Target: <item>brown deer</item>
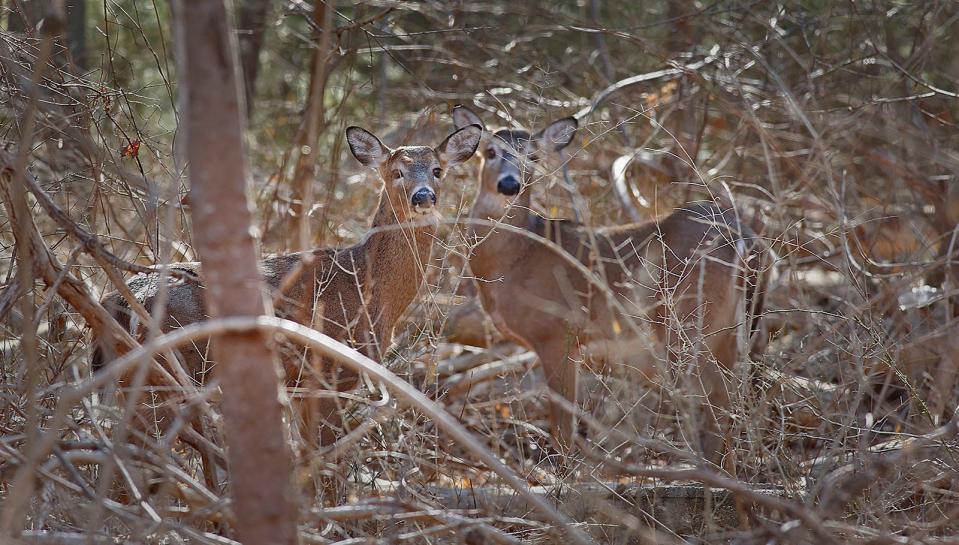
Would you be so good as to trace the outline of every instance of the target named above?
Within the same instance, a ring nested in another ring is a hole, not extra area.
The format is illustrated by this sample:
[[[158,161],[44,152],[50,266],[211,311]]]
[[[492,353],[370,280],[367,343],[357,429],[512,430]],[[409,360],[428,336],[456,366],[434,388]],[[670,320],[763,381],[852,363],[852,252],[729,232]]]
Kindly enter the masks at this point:
[[[323,248],[266,258],[260,263],[265,280],[272,292],[277,314],[313,327],[379,361],[392,340],[394,326],[422,285],[437,226],[435,206],[441,181],[451,166],[464,162],[474,154],[483,132],[479,126],[467,126],[454,131],[438,147],[408,146],[390,149],[371,133],[358,127],[347,128],[346,137],[353,155],[362,165],[375,169],[382,183],[379,203],[373,215],[371,230],[360,244],[346,248]],[[164,332],[207,318],[203,293],[204,287],[200,263],[180,263],[173,267],[193,275],[167,284],[166,309],[160,325]],[[288,385],[311,391],[320,388],[344,391],[355,387],[358,377],[351,371],[335,369],[325,360],[318,369],[300,364],[301,358],[283,358]],[[315,443],[318,430],[320,446],[335,441],[340,423],[337,400],[325,397],[298,406],[306,444]],[[160,274],[134,276],[127,284],[139,303],[151,312],[159,302]],[[144,336],[144,325],[119,293],[106,296],[105,303],[135,338]],[[202,384],[212,366],[207,365],[205,343],[179,352],[187,371],[197,383]],[[101,339],[92,359],[94,370],[106,363],[108,352],[116,353],[116,346]],[[326,424],[315,425],[314,417]]]
[[[580,363],[604,365],[619,363],[635,367],[647,378],[656,377],[658,362],[693,363],[697,393],[708,399],[697,446],[710,462],[721,463],[724,451],[723,426],[730,402],[730,382],[723,376],[734,368],[740,353],[741,338],[756,324],[746,321],[743,304],[760,307],[765,280],[747,271],[747,260],[754,259],[761,244],[736,218],[734,211],[711,204],[692,204],[656,221],[594,229],[570,221],[545,219],[531,210],[531,186],[537,162],[569,145],[578,127],[576,118],[564,118],[535,134],[522,130],[500,129],[487,133],[481,145],[480,188],[470,214],[467,240],[475,243],[469,261],[484,308],[501,333],[533,350],[539,356],[549,389],[576,404]],[[572,445],[576,418],[551,397],[550,423],[564,447]],[[462,106],[452,112],[456,127],[483,123],[478,116]],[[536,236],[556,243],[551,248]],[[573,264],[578,263],[589,270],[589,275]]]

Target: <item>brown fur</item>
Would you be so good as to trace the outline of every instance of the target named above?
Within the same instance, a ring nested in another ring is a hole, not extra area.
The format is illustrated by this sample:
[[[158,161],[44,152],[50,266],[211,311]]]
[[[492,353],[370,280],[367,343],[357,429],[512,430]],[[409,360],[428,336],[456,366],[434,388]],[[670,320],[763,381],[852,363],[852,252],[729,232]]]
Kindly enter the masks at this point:
[[[352,150],[365,165],[376,167],[383,187],[369,233],[359,245],[341,249],[326,248],[265,258],[261,263],[262,274],[276,304],[276,314],[310,326],[342,342],[353,346],[369,357],[379,361],[392,340],[394,326],[421,286],[436,230],[431,203],[426,206],[428,213],[421,213],[411,202],[411,194],[426,187],[434,196],[446,167],[470,158],[480,137],[478,127],[465,132],[460,130],[435,149],[418,145],[390,150],[366,131],[356,130],[363,137]],[[196,273],[193,279],[168,282],[167,309],[160,327],[165,332],[208,318],[203,293],[202,271],[196,263],[175,264],[175,268]],[[302,367],[302,357],[283,358],[288,386],[297,386],[308,391],[331,388],[343,391],[355,387],[358,375],[345,369],[335,369],[328,360],[320,362],[319,368]],[[298,405],[307,447],[316,446],[314,435],[319,430],[319,445],[328,445],[335,439],[340,423],[336,400],[326,397]],[[206,344],[179,351],[188,371],[199,385],[204,383],[210,370]],[[159,290],[159,274],[139,275],[127,283],[137,300],[152,312]],[[110,294],[104,302],[135,337],[144,335],[126,301],[118,294]],[[106,363],[106,349],[116,353],[116,347],[101,339],[93,360],[94,369]],[[159,377],[151,377],[150,384],[159,385]],[[463,140],[474,132],[476,138]]]
[[[747,327],[740,303],[748,294],[750,311],[764,290],[763,278],[744,272],[744,260],[752,260],[763,245],[737,220],[733,211],[709,203],[690,205],[656,221],[594,230],[572,222],[543,219],[531,211],[529,187],[513,199],[496,192],[505,165],[484,158],[480,167],[480,192],[469,216],[479,221],[500,221],[553,241],[605,283],[629,316],[616,310],[602,291],[554,250],[540,242],[514,232],[476,224],[469,227],[476,243],[469,265],[477,280],[481,301],[497,328],[504,334],[538,353],[549,387],[570,401],[576,403],[578,367],[583,355],[590,364],[627,363],[648,379],[658,375],[658,362],[691,363],[696,371],[693,385],[707,400],[700,447],[711,462],[721,462],[725,415],[729,407],[729,383],[724,375],[734,367],[739,355],[738,332]],[[516,157],[542,153],[545,147],[527,132],[499,130],[482,145],[480,155],[515,152]],[[576,421],[557,403],[551,405],[551,423],[567,446],[571,441]],[[637,338],[629,326],[630,319],[653,334],[653,339]]]

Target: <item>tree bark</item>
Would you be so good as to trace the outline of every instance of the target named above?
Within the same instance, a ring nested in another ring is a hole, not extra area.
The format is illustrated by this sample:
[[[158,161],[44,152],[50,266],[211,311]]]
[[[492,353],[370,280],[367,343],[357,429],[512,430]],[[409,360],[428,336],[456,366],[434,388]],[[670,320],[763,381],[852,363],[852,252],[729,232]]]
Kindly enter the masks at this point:
[[[694,37],[693,20],[689,12],[694,10],[694,6],[689,2],[677,0],[671,0],[668,5],[667,16],[671,28],[667,38],[667,54],[674,54],[688,51],[697,41]]]
[[[269,15],[271,2],[267,0],[244,0],[240,3],[238,18],[238,38],[240,54],[240,62],[243,74],[246,110],[248,117],[252,115],[254,107],[255,85],[258,74],[259,58],[265,32],[266,22]]]
[[[87,67],[85,26],[86,8],[86,0],[67,0],[65,5],[66,19],[66,44],[69,50],[71,59],[74,65],[81,70]]]
[[[66,25],[63,34],[57,38],[70,54],[70,58],[75,66],[81,69],[86,68],[86,35],[85,30],[86,0],[65,0],[62,4],[48,0],[21,0],[11,3],[8,13],[7,31],[23,33],[32,36],[34,32],[34,27],[43,19],[54,15],[57,25]],[[67,58],[59,51],[55,56],[59,64],[67,65]]]
[[[335,9],[335,0],[316,0],[314,7],[314,23],[317,29],[322,29],[319,43],[314,50],[311,65],[310,89],[303,122],[297,134],[296,143],[297,160],[295,164],[291,187],[291,209],[288,245],[297,250],[305,250],[311,246],[312,238],[309,214],[314,200],[313,184],[316,172],[319,138],[323,130],[325,114],[324,98],[330,67],[332,44],[333,16]]]
[[[40,0],[34,0],[30,1],[20,0],[20,2],[12,2],[8,13],[7,30],[11,32],[17,32],[32,35],[34,26],[42,17],[43,9]]]
[[[252,216],[243,138],[244,124],[235,48],[223,0],[173,1],[177,64],[180,77],[179,98],[193,208],[194,239],[203,263],[206,302],[211,317],[270,315],[258,266],[258,251],[251,229]],[[213,352],[223,391],[223,410],[238,540],[247,545],[297,543],[297,531],[290,448],[283,428],[279,368],[267,338],[256,332],[220,336],[213,340]]]

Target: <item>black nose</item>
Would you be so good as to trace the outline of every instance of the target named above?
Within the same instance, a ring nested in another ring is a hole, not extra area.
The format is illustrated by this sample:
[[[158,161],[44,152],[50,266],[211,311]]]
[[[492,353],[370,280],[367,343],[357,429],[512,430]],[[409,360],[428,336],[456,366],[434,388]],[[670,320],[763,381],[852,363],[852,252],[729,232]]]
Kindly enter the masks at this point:
[[[431,206],[436,203],[436,196],[434,192],[427,188],[421,188],[412,195],[411,202],[414,207],[425,206],[428,202]]]
[[[521,185],[517,179],[511,176],[509,176],[499,180],[497,184],[497,189],[499,193],[509,196],[517,195],[520,191]]]

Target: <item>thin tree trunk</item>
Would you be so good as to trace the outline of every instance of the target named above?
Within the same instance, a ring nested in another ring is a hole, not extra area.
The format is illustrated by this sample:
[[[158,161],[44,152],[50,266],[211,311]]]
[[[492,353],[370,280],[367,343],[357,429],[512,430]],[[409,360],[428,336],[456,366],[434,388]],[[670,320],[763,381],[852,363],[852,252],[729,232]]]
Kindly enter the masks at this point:
[[[202,258],[206,300],[211,318],[230,316],[255,316],[269,313],[258,262],[258,252],[251,230],[252,217],[243,139],[244,123],[235,49],[223,0],[188,1],[178,0],[173,2],[181,118],[186,142],[185,151],[192,188],[194,241]],[[213,340],[213,351],[223,391],[223,408],[237,537],[245,545],[297,543],[297,532],[290,448],[283,428],[279,369],[268,340],[261,333],[250,333],[219,336]]]
[[[40,83],[53,47],[54,35],[44,34],[31,80],[29,103],[23,113],[19,128],[21,132],[12,178],[5,174],[3,191],[17,246],[17,264],[16,279],[23,289],[20,307],[23,323],[20,340],[26,367],[23,387],[27,403],[26,413],[27,445],[32,451],[37,441],[37,430],[40,424],[37,411],[38,401],[35,397],[40,375],[38,356],[37,331],[34,316],[35,309],[34,276],[35,248],[28,242],[34,226],[27,198],[26,184],[24,180],[33,140]],[[21,471],[14,480],[13,495],[0,519],[0,535],[16,536],[22,522],[23,508],[27,502],[23,499],[34,494],[34,480]]]
[[[86,13],[86,0],[67,0],[65,9],[66,15],[66,36],[67,46],[70,53],[70,57],[74,65],[81,70],[87,67],[86,48],[85,21]]]
[[[57,24],[66,26],[58,38],[66,48],[74,65],[81,70],[86,67],[86,35],[85,30],[86,0],[66,0],[62,3],[49,0],[16,0],[11,3],[8,15],[7,30],[13,32],[20,32],[29,35],[33,35],[35,26],[43,19],[54,16],[52,20]],[[60,51],[55,56],[59,65],[67,65],[68,59]]]
[[[686,51],[698,41],[694,38],[694,31],[692,23],[692,19],[689,12],[694,11],[694,7],[691,3],[680,0],[671,0],[668,5],[667,14],[667,19],[670,23],[671,28],[667,40],[667,52],[674,54]]]
[[[598,32],[593,36],[597,52],[601,61],[601,73],[607,85],[612,84],[616,74],[610,56],[604,33]],[[631,134],[627,129],[627,120],[633,113],[625,113],[621,107],[614,105],[610,109],[613,115],[616,130],[619,135],[623,145],[632,153],[635,143]],[[573,190],[575,186],[570,177],[568,161],[563,161],[563,174],[566,181],[567,191],[570,195],[573,203],[579,205],[574,208],[577,221],[582,221],[584,214],[587,210],[580,210],[581,202]],[[603,27],[601,23],[601,0],[590,0],[588,8],[588,16],[591,23],[598,29]],[[624,212],[635,221],[641,217],[632,202],[624,192],[618,191],[615,193],[620,199]],[[623,183],[628,184],[630,179],[624,178]]]
[[[321,29],[320,42],[312,57],[310,91],[303,123],[297,135],[296,145],[297,159],[292,180],[292,198],[288,245],[294,249],[305,250],[312,245],[311,225],[309,215],[314,199],[313,185],[318,154],[319,137],[323,130],[325,113],[324,97],[330,69],[332,39],[333,17],[336,5],[335,0],[316,0],[314,7],[314,22],[316,27]]]
[[[11,2],[10,11],[8,15],[7,31],[18,32],[33,35],[34,27],[42,17],[44,12],[44,6],[41,2],[46,0],[20,0]]]
[[[686,103],[672,114],[672,122],[666,125],[670,128],[677,147],[675,153],[681,160],[673,162],[679,167],[680,176],[687,181],[695,179],[694,170],[698,161],[699,147],[697,136],[700,132],[700,121],[705,122],[706,110],[708,106],[708,98],[704,106],[704,112],[701,116],[694,96],[690,96],[688,89],[691,85],[686,77],[680,81],[678,100]],[[695,52],[700,38],[696,33],[695,19],[689,16],[693,8],[688,1],[671,0],[668,6],[667,15],[671,29],[667,39],[667,53],[674,57],[680,53]],[[682,201],[687,202],[693,198],[693,184],[686,184]]]
[[[254,108],[255,86],[258,74],[259,56],[262,47],[266,24],[270,9],[271,0],[244,0],[240,3],[238,18],[238,38],[240,54],[240,60],[243,76],[247,116],[251,116]]]

